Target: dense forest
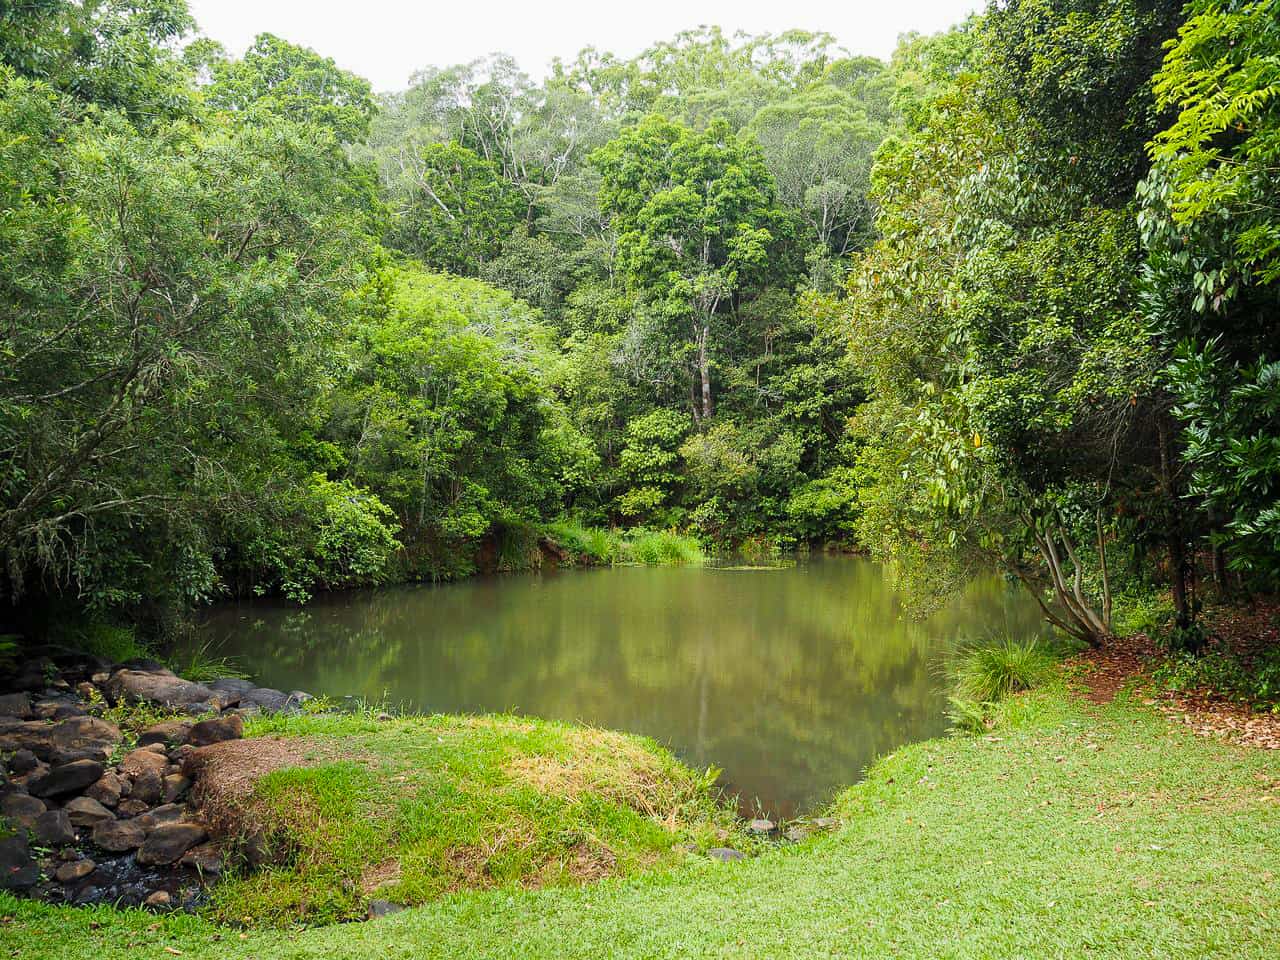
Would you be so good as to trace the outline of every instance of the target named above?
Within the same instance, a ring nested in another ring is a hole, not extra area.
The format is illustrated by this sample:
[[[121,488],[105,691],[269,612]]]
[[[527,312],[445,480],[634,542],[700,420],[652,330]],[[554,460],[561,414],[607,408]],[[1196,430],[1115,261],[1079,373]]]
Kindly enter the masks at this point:
[[[221,596],[320,590],[533,566],[549,529],[675,531],[714,550],[768,553],[832,544],[869,551],[924,603],[993,567],[1030,585],[1052,623],[1094,645],[1112,634],[1119,610],[1167,589],[1176,615],[1171,641],[1194,649],[1203,595],[1275,588],[1280,559],[1280,6],[1269,0],[1002,0],[943,35],[905,35],[889,63],[849,55],[824,33],[737,36],[706,28],[655,45],[631,61],[588,48],[534,80],[507,56],[420,71],[408,90],[382,95],[320,54],[265,33],[238,59],[198,34],[182,0],[33,0],[0,8],[0,600],[15,623],[55,607],[166,630],[180,612]]]

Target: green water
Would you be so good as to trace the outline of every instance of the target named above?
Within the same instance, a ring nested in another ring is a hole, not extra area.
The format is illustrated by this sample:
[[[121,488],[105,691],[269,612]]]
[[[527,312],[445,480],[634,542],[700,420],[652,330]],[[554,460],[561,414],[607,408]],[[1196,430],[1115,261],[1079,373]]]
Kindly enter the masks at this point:
[[[453,585],[403,587],[320,596],[304,608],[264,602],[214,609],[202,637],[216,654],[235,656],[260,684],[336,696],[352,695],[427,712],[514,712],[586,723],[653,736],[697,767],[716,766],[742,806],[786,817],[814,808],[857,779],[869,761],[903,743],[937,735],[947,727],[937,661],[948,639],[1006,630],[1022,636],[1040,630],[1034,602],[995,583],[983,584],[923,623],[906,618],[877,565],[859,558],[821,558],[789,568],[758,570],[703,568],[615,568],[482,578]]]

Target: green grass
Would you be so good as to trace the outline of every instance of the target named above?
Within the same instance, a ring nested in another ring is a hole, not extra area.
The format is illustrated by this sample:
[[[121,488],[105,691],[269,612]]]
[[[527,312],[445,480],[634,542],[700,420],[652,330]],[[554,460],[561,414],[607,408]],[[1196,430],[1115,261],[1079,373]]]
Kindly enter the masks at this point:
[[[1005,635],[978,641],[962,642],[951,655],[948,671],[950,715],[954,729],[975,734],[995,724],[995,707],[1016,694],[1026,692],[1046,682],[1055,675],[1059,657],[1038,639],[1021,640]]]
[[[1280,755],[1207,741],[1127,698],[1103,708],[1083,708],[1053,682],[1001,704],[1001,725],[987,737],[941,739],[907,747],[884,759],[835,803],[846,825],[836,834],[730,865],[693,858],[674,871],[584,886],[460,893],[380,921],[302,931],[238,931],[190,917],[104,910],[61,910],[0,896],[0,947],[5,955],[22,958],[117,960],[172,956],[269,960],[400,958],[809,958],[832,957],[999,958],[1272,958],[1280,938]]]
[[[545,532],[575,559],[588,563],[605,565],[628,564],[653,565],[694,565],[702,563],[705,557],[700,545],[695,538],[670,531],[652,531],[641,528],[623,531],[587,526],[573,520],[562,520],[547,527]]]
[[[214,800],[217,815],[260,827],[280,863],[271,869],[235,877],[215,889],[210,913],[215,919],[269,926],[324,923],[362,917],[371,897],[418,905],[459,889],[561,885],[612,876],[628,876],[680,862],[680,844],[714,845],[729,834],[733,814],[713,801],[713,774],[697,775],[650,741],[605,731],[513,717],[414,717],[380,722],[365,712],[344,716],[278,716],[250,722],[249,736],[283,736],[293,755],[287,765],[260,777],[251,803],[236,795]]]
[[[702,563],[705,558],[702,550],[696,539],[670,531],[657,531],[637,530],[631,532],[627,544],[630,561],[645,565],[693,565]]]

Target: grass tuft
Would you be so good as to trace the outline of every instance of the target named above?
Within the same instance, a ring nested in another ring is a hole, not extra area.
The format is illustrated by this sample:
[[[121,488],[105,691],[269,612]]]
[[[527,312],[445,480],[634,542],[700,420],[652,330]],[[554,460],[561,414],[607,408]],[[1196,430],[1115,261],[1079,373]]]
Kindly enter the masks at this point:
[[[1049,680],[1056,672],[1057,658],[1039,639],[1021,640],[1005,635],[980,641],[967,641],[960,644],[953,655],[950,666],[949,715],[955,730],[976,733],[992,728],[994,719],[993,708],[1014,695],[1031,690]]]

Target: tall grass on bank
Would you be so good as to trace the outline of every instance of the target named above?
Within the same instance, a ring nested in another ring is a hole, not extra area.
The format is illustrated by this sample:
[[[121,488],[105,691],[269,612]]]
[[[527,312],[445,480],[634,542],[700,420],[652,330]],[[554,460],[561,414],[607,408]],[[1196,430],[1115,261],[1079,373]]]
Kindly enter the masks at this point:
[[[657,565],[695,565],[703,562],[705,558],[702,548],[696,539],[670,531],[652,531],[641,528],[622,531],[587,526],[573,520],[563,520],[547,526],[546,533],[573,558],[580,558],[586,562],[605,565],[626,564]]]
[[[669,531],[648,531],[638,530],[631,533],[632,539],[626,544],[629,548],[631,562],[647,565],[692,565],[701,563],[704,559],[703,551],[695,539]]]
[[[978,733],[990,728],[994,707],[1013,695],[1030,690],[1044,683],[1054,674],[1058,659],[1045,643],[1037,638],[1018,640],[1006,634],[984,640],[960,642],[952,656],[949,671],[949,715],[954,729],[961,732]]]

